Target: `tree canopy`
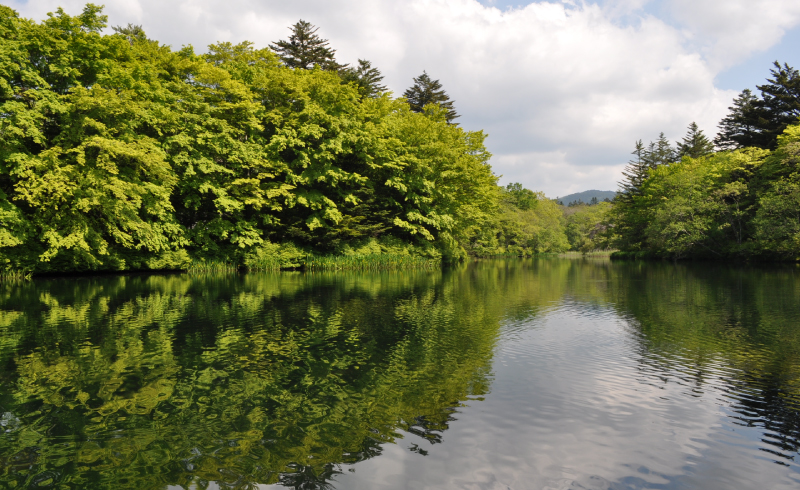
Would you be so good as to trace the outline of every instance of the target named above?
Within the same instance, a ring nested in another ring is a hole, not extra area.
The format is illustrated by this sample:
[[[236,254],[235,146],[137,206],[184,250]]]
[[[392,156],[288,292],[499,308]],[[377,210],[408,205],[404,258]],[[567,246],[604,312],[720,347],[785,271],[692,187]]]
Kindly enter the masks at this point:
[[[338,71],[300,69],[332,61],[332,49],[315,58],[297,58],[297,69],[268,49],[247,43],[213,43],[203,55],[188,47],[175,51],[126,27],[111,35],[100,34],[107,22],[100,7],[89,4],[78,17],[59,9],[41,23],[23,20],[9,7],[0,7],[0,232],[0,268],[45,271],[115,270],[181,268],[195,261],[223,261],[239,265],[276,245],[295,247],[305,253],[342,253],[368,242],[401,244],[402,252],[456,258],[464,255],[473,223],[482,221],[498,204],[497,186],[481,131],[467,131],[447,123],[444,112],[414,113],[403,99],[364,97],[355,84],[343,84]],[[359,64],[375,84],[378,80],[370,65]]]

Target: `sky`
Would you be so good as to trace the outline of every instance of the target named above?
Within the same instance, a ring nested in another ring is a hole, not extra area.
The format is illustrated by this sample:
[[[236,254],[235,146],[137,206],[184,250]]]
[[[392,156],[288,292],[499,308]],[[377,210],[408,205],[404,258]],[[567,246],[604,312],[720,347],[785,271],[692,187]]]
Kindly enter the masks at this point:
[[[655,140],[661,131],[673,142],[682,138],[693,121],[711,138],[735,95],[764,82],[775,59],[800,68],[800,0],[623,0],[526,2],[515,0],[94,0],[104,4],[110,25],[141,24],[149,37],[176,48],[190,44],[200,53],[212,42],[250,40],[260,47],[289,36],[288,27],[301,18],[321,28],[317,33],[330,41],[340,63],[356,63],[359,58],[370,60],[385,76],[384,83],[399,97],[424,70],[442,83],[462,117],[457,120],[463,128],[487,132],[486,146],[494,156],[490,162],[502,185],[515,181],[554,198],[589,189],[614,190],[637,139]],[[84,0],[0,0],[28,18],[40,20],[60,6],[70,15],[80,14]]]

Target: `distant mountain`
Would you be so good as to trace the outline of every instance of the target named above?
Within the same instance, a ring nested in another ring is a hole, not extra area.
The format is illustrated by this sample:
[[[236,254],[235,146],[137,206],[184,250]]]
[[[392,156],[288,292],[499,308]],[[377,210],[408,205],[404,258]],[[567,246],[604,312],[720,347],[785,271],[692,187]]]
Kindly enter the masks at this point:
[[[566,205],[573,201],[582,201],[585,203],[589,203],[593,197],[597,197],[598,201],[603,201],[606,197],[610,200],[616,196],[617,192],[613,191],[589,190],[581,192],[567,195],[556,199]]]

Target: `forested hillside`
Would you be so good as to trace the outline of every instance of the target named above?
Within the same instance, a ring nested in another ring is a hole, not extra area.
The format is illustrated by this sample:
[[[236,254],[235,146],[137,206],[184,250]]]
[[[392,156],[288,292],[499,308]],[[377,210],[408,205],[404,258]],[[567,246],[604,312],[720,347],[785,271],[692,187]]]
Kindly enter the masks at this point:
[[[89,4],[78,17],[59,10],[40,23],[20,18],[10,7],[0,7],[0,269],[36,272],[184,268],[192,263],[219,261],[243,266],[283,257],[287,263],[306,254],[392,253],[454,258],[464,256],[472,233],[497,209],[500,191],[489,164],[482,131],[467,131],[449,122],[455,115],[450,106],[426,103],[424,89],[416,112],[405,99],[393,99],[380,84],[381,74],[364,59],[355,68],[335,63],[333,51],[310,24],[299,22],[293,30],[310,32],[316,58],[301,59],[302,51],[259,49],[249,43],[217,43],[200,55],[189,46],[177,51],[148,38],[140,26],[117,27],[113,35],[100,34],[107,22],[100,7]]]
[[[567,195],[556,199],[561,205],[580,204],[587,204],[613,200],[618,193],[614,191],[588,190]]]

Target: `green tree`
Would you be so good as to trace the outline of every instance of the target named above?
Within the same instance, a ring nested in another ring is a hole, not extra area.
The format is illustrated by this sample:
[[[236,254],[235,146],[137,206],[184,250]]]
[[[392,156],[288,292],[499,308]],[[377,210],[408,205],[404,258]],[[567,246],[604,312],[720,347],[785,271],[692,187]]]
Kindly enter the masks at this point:
[[[512,183],[505,187],[498,187],[501,202],[492,215],[472,228],[466,248],[473,254],[481,256],[503,255],[507,254],[525,256],[541,253],[564,252],[570,247],[564,229],[564,220],[560,207],[554,200],[546,198],[543,193],[525,189],[520,183]]]
[[[52,271],[185,268],[189,261],[223,261],[239,266],[279,245],[290,256],[360,249],[368,243],[402,243],[401,249],[432,256],[462,257],[471,228],[489,218],[500,198],[481,131],[466,131],[447,122],[447,109],[431,103],[422,115],[412,111],[404,99],[362,96],[355,84],[345,84],[335,71],[290,69],[269,49],[256,49],[250,42],[212,44],[207,54],[196,55],[190,46],[175,52],[153,40],[141,41],[136,29],[123,28],[114,35],[101,35],[105,20],[99,7],[89,5],[80,16],[72,17],[59,10],[41,24],[21,19],[12,9],[0,8],[0,250],[0,267]],[[365,76],[373,69],[362,63]]]
[[[379,69],[373,67],[368,60],[358,59],[358,67],[346,67],[341,70],[340,75],[345,82],[354,83],[358,88],[359,94],[363,97],[375,98],[387,92],[387,87],[380,83],[384,78]]]
[[[735,257],[748,253],[749,224],[753,211],[753,195],[752,182],[763,162],[765,152],[756,148],[729,152],[721,152],[697,159],[685,158],[673,165],[660,167],[652,171],[643,188],[642,202],[643,208],[642,213],[647,224],[644,249],[656,255],[663,255],[677,259],[691,256],[712,258]]]
[[[777,138],[790,124],[796,124],[800,115],[800,72],[785,63],[781,66],[780,62],[774,61],[774,68],[770,70],[772,78],[768,78],[766,84],[757,86],[761,94],[761,100],[759,104],[764,110],[763,119],[759,120],[762,138],[767,145],[762,147],[773,149],[777,147]]]
[[[133,48],[123,36],[100,36],[106,20],[99,7],[89,4],[78,17],[69,17],[60,8],[40,25],[21,20],[12,10],[2,7],[0,22],[7,34],[2,37],[0,50],[14,57],[0,57],[0,69],[4,80],[0,111],[6,116],[0,119],[0,160],[3,166],[0,179],[0,198],[4,224],[3,255],[7,267],[40,270],[124,269],[164,263],[162,257],[176,254],[185,243],[170,199],[177,182],[166,155],[154,135],[165,130],[164,114],[151,100],[165,95],[154,78],[133,56]],[[183,264],[185,253],[176,255],[166,266]]]
[[[800,256],[800,124],[788,127],[778,139],[778,149],[766,159],[760,173],[763,188],[758,191],[758,207],[752,222],[754,229],[754,239],[759,253],[771,257],[797,260]]]
[[[424,71],[419,77],[413,78],[414,84],[403,93],[413,112],[421,113],[424,112],[426,106],[430,104],[436,104],[446,110],[446,119],[449,123],[460,116],[456,112],[454,108],[454,103],[442,88],[442,84],[437,80],[432,80],[428,74]]]
[[[137,40],[147,40],[147,37],[141,25],[136,25],[130,23],[126,26],[112,26],[112,30],[116,33],[121,35],[125,37],[131,45]]]
[[[695,122],[693,122],[689,125],[687,133],[683,140],[677,144],[677,155],[678,159],[682,158],[686,156],[693,158],[698,158],[712,153],[714,147],[710,140],[704,135]]]
[[[319,28],[302,19],[290,27],[291,34],[288,40],[279,40],[270,46],[279,56],[285,65],[291,68],[310,69],[317,66],[324,70],[338,70],[347,66],[338,64],[335,60],[335,50],[329,47],[329,41],[316,34]]]
[[[761,109],[758,105],[759,100],[749,89],[745,89],[733,102],[733,106],[728,108],[730,112],[719,124],[719,131],[714,140],[714,145],[723,150],[727,150],[753,146],[761,146],[760,131],[758,127]]]
[[[525,188],[519,183],[511,183],[506,186],[504,194],[505,199],[520,210],[529,210],[534,208],[538,204],[539,196],[534,192]]]
[[[634,195],[639,195],[642,184],[646,178],[650,167],[647,160],[647,151],[643,145],[642,140],[638,140],[632,153],[636,157],[629,161],[622,173],[623,179],[619,184],[620,188],[617,200],[621,201],[623,200],[627,201],[631,200]]]
[[[585,253],[600,249],[608,248],[605,234],[607,227],[607,216],[612,205],[606,202],[601,202],[593,204],[573,207],[565,210],[565,233],[570,245],[570,250],[580,251]]]
[[[655,142],[650,142],[648,148],[644,154],[644,158],[649,168],[654,169],[662,165],[668,165],[675,162],[678,159],[676,151],[662,131]]]
[[[644,194],[643,189],[650,175],[654,170],[674,163],[676,159],[676,153],[662,131],[655,142],[651,141],[647,147],[642,144],[641,140],[637,141],[633,154],[636,158],[630,161],[623,171],[623,179],[620,183],[619,193],[615,199],[616,204],[609,214],[609,225],[606,231],[606,239],[615,247],[625,251],[639,251],[646,248],[646,236],[645,231],[649,223],[648,206],[648,198]]]
[[[720,131],[715,139],[715,144],[722,149],[740,148],[752,146],[767,149],[774,149],[777,145],[777,137],[790,125],[795,123],[800,115],[800,73],[786,63],[782,65],[775,60],[774,68],[770,70],[772,78],[768,78],[766,84],[756,86],[761,93],[761,98],[755,96],[748,90],[744,90],[734,101],[734,105],[729,108],[730,112],[719,124]]]

